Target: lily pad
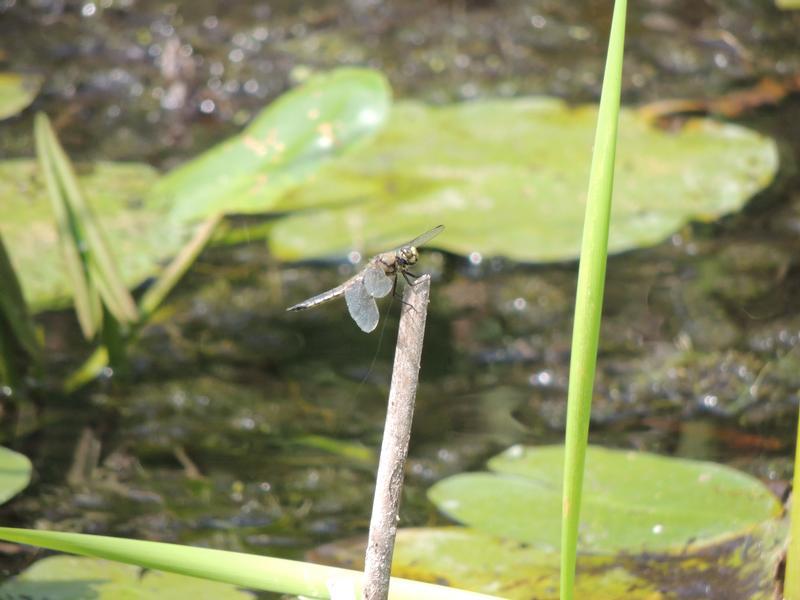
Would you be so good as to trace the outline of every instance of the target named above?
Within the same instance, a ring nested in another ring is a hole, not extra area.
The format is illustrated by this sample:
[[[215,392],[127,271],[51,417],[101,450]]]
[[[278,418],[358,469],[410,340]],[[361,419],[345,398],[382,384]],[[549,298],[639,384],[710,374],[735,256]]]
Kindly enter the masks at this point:
[[[780,514],[781,507],[774,495],[756,479],[744,473],[718,464],[670,458],[651,454],[590,447],[587,455],[579,545],[581,551],[603,553],[626,552],[668,552],[711,544],[742,535]],[[459,474],[440,481],[429,490],[429,497],[441,511],[460,522],[482,531],[549,549],[559,547],[563,457],[563,446],[529,447],[515,446],[488,462],[492,472]]]
[[[721,546],[693,553],[625,555],[579,554],[575,598],[600,599],[651,600],[655,598],[724,598],[728,600],[768,600],[772,598],[774,565],[783,543],[776,534],[776,526],[786,528],[786,524],[773,521],[749,536]],[[392,565],[392,576],[431,581],[458,588],[513,599],[557,600],[559,596],[559,554],[466,527],[404,528],[398,531]],[[356,569],[363,569],[364,537],[326,544],[310,552],[310,560]]]
[[[278,197],[300,183],[327,159],[339,154],[378,129],[385,120],[390,105],[390,90],[385,78],[376,71],[347,68],[314,77],[298,88],[282,96],[268,107],[241,133],[164,176],[152,191],[150,198],[161,205],[170,208],[173,215],[181,219],[191,219],[223,213],[248,213],[269,211]]]
[[[503,598],[558,599],[559,558],[558,554],[523,545],[516,541],[497,537],[474,529],[462,527],[398,529],[392,564],[392,576],[436,583],[497,596]],[[624,569],[615,569],[609,557],[588,557],[581,567],[592,567],[588,575],[577,580],[576,598],[641,598],[658,590]],[[321,546],[310,553],[310,560],[359,570],[363,568],[364,538],[354,538]],[[633,593],[641,589],[641,595]]]
[[[181,599],[185,598],[202,599],[239,600],[252,599],[253,595],[230,585],[176,574],[145,570],[136,566],[102,560],[69,556],[53,556],[38,561],[21,574],[0,586],[0,595],[3,599],[58,600],[81,600],[89,598],[97,600],[123,598],[133,600],[140,598]]]
[[[107,238],[124,280],[130,286],[140,283],[155,271],[159,262],[173,255],[181,248],[191,232],[188,226],[172,222],[161,212],[142,200],[146,191],[157,179],[157,171],[144,164],[99,162],[91,166],[78,167],[78,181]],[[0,223],[0,229],[13,265],[21,282],[25,297],[33,311],[66,304],[71,296],[71,288],[64,271],[62,258],[58,250],[56,232],[52,211],[37,163],[32,160],[20,159],[0,162],[0,210],[4,216]]]
[[[0,447],[0,504],[4,503],[12,497],[27,487],[30,481],[32,467],[28,458],[23,455],[4,447]]]
[[[281,258],[292,260],[344,255],[351,250],[381,250],[442,222],[448,230],[434,241],[437,247],[460,254],[499,255],[522,261],[557,261],[577,258],[579,252],[587,181],[597,114],[595,106],[569,107],[557,99],[531,98],[430,107],[413,101],[396,104],[387,125],[372,142],[325,166],[309,183],[284,196],[275,209],[289,211],[308,208],[275,224],[271,241],[273,251]],[[609,250],[614,253],[659,243],[690,220],[707,221],[740,209],[747,200],[771,181],[779,165],[775,141],[740,126],[699,119],[690,121],[677,131],[662,131],[631,109],[621,111],[614,201]]]
[[[24,75],[13,73],[0,73],[0,120],[10,117],[20,112],[30,104],[38,93],[42,83],[42,78],[35,75]]]
[[[473,529],[472,528],[426,528],[402,530],[399,535],[393,561],[393,575],[424,580],[434,578],[447,581],[451,586],[495,595],[504,598],[558,598],[559,578],[559,555],[522,545],[512,540],[495,537]],[[579,598],[647,598],[658,592],[658,587],[627,571],[608,557],[581,557],[582,576],[577,578],[575,596]]]

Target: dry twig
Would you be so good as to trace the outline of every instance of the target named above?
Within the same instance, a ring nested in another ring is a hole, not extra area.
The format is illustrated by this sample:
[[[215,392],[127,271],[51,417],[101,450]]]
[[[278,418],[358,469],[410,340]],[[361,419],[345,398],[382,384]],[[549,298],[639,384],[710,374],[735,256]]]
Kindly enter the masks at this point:
[[[376,487],[366,552],[363,596],[364,600],[387,600],[391,566],[398,519],[398,515],[413,416],[430,290],[430,275],[422,275],[415,284],[406,286],[403,299],[404,303],[400,321],[384,432],[376,483]]]

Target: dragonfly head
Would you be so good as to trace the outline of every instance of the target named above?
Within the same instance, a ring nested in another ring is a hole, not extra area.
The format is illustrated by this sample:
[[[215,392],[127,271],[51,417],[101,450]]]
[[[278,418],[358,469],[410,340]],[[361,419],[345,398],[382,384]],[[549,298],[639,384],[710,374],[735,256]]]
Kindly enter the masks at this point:
[[[419,255],[416,247],[412,246],[403,246],[398,252],[398,258],[402,265],[403,266],[407,266],[414,265],[418,261]]]

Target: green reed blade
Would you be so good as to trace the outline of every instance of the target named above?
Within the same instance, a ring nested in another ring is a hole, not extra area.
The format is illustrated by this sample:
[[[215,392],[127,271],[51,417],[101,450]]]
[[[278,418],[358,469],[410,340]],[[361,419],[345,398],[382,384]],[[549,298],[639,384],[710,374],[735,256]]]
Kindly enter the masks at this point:
[[[611,29],[590,173],[576,296],[576,303],[570,365],[565,446],[565,467],[562,509],[561,552],[561,581],[560,596],[562,600],[572,600],[574,596],[574,582],[577,557],[577,545],[585,459],[603,299],[611,202],[613,185],[622,71],[626,8],[626,0],[616,0]]]
[[[41,137],[51,161],[52,168],[63,194],[65,206],[69,213],[76,228],[81,232],[88,259],[88,278],[96,283],[99,292],[109,310],[120,323],[129,324],[138,320],[138,312],[134,301],[122,279],[115,260],[110,251],[108,245],[92,211],[85,201],[69,159],[58,141],[46,115],[37,116],[37,123],[41,131]]]
[[[0,317],[6,321],[18,344],[30,358],[37,358],[40,349],[34,326],[17,276],[5,247],[2,237],[0,237],[0,282]]]
[[[101,325],[102,315],[99,298],[95,289],[90,285],[81,250],[86,245],[74,223],[65,193],[60,182],[60,176],[56,170],[50,149],[51,139],[49,121],[43,113],[36,114],[34,129],[37,154],[55,218],[59,245],[65,264],[65,268],[72,286],[76,313],[83,335],[88,339],[93,338]]]

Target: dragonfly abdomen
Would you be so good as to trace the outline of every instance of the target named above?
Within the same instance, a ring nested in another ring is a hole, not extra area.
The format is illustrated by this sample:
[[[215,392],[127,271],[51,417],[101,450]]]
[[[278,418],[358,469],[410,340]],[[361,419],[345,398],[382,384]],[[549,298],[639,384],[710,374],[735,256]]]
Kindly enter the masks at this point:
[[[319,305],[339,297],[343,295],[349,283],[349,281],[325,292],[307,299],[288,308],[287,311],[297,311],[312,308]]]

